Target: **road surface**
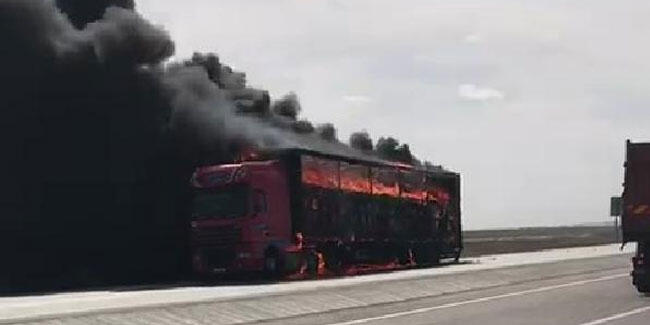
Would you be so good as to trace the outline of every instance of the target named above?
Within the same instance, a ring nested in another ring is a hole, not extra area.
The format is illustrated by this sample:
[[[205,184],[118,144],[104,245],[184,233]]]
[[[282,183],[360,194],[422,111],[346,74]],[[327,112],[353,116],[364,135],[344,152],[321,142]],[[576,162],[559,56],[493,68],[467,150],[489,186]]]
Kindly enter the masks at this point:
[[[327,280],[305,281],[260,285],[194,286],[152,289],[125,288],[110,290],[0,298],[0,323],[45,324],[236,324],[260,322],[267,324],[570,324],[588,325],[605,324],[650,324],[650,298],[638,295],[630,284],[629,273],[630,249],[622,252],[614,245],[605,246],[555,250],[531,253],[490,256],[459,265]]]
[[[650,298],[639,295],[631,288],[627,268],[622,268],[584,275],[569,276],[547,280],[462,293],[439,297],[419,299],[411,301],[364,308],[353,309],[268,322],[263,324],[318,324],[341,325],[366,324],[373,325],[404,324],[570,324],[591,325],[601,324],[624,325],[641,325],[650,324]]]

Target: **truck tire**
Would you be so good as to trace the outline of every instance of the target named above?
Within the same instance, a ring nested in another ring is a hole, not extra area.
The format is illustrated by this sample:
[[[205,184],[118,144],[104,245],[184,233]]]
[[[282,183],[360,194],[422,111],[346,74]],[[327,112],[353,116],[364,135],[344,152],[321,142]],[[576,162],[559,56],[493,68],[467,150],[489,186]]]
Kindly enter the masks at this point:
[[[343,253],[341,253],[334,251],[330,251],[324,255],[325,259],[325,264],[327,269],[333,272],[338,273],[343,269],[343,264],[342,257]]]
[[[341,272],[344,264],[345,254],[346,254],[345,247],[340,243],[330,243],[324,247],[323,252],[325,261],[325,265],[326,269],[335,273]]]
[[[318,255],[314,252],[308,252],[305,257],[307,266],[307,272],[310,277],[316,277],[318,274],[318,266],[319,262]]]
[[[398,263],[401,265],[408,265],[410,261],[410,255],[409,257],[410,248],[406,247],[400,247],[398,250],[397,255]]]
[[[415,252],[415,259],[418,266],[433,266],[439,264],[440,260],[440,254],[438,248],[431,245],[421,245]]]
[[[440,256],[440,252],[437,248],[430,254],[432,254],[431,261],[432,265],[440,265],[441,255]]]
[[[646,284],[638,284],[637,286],[636,284],[637,291],[640,293],[646,294],[650,293],[650,285]]]
[[[265,252],[264,261],[264,265],[263,274],[265,278],[275,280],[280,278],[282,274],[282,266],[279,252],[275,249],[270,249]]]

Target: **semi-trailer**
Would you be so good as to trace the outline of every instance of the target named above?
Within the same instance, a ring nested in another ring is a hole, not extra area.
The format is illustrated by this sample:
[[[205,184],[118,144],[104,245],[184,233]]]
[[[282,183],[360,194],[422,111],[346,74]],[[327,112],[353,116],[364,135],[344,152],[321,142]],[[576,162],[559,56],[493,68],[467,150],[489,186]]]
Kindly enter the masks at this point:
[[[343,272],[354,265],[411,265],[436,264],[443,258],[458,258],[462,250],[460,208],[460,175],[440,168],[426,169],[360,156],[353,157],[302,149],[286,149],[264,154],[262,158],[231,164],[197,167],[191,181],[194,192],[190,231],[191,253],[194,272],[200,275],[260,271],[275,277],[298,272],[310,274]]]

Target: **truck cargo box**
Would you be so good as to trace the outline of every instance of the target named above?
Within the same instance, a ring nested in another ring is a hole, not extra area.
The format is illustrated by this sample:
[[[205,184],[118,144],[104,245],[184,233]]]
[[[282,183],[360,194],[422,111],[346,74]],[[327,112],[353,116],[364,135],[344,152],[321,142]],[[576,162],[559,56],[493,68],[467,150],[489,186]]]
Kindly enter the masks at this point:
[[[650,240],[650,143],[633,143],[628,140],[626,146],[625,178],[623,196],[623,213],[622,217],[623,235],[625,242],[636,241],[646,241]]]
[[[357,242],[387,242],[422,243],[435,242],[441,257],[458,257],[462,248],[460,212],[460,175],[446,170],[426,170],[388,162],[356,159],[301,150],[295,150],[289,153],[298,159],[296,166],[300,180],[297,181],[296,196],[300,198],[295,207],[293,220],[295,231],[300,232],[308,239],[319,241],[337,238],[344,241],[349,240]]]

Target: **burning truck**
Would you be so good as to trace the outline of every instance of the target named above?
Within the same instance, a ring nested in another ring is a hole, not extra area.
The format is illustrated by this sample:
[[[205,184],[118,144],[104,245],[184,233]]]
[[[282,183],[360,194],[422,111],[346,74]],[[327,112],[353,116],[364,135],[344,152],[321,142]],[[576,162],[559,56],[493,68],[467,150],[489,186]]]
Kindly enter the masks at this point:
[[[417,162],[407,146],[392,138],[379,139],[376,148],[367,132],[351,136],[350,147],[339,141],[334,124],[313,124],[299,115],[302,108],[295,93],[273,100],[267,91],[247,86],[246,75],[221,62],[216,54],[195,53],[191,58],[174,61],[175,44],[166,30],[138,14],[133,0],[0,0],[0,34],[5,43],[0,54],[3,99],[0,142],[9,154],[2,161],[0,249],[0,292],[181,280],[189,273],[192,260],[196,271],[207,273],[241,269],[266,269],[271,273],[298,268],[305,271],[372,262],[433,263],[440,257],[455,257],[460,251],[460,219],[458,175],[441,170],[425,171],[375,158],[408,163]],[[248,145],[273,154],[233,164]],[[203,166],[194,173],[193,186],[187,184],[196,166]]]
[[[372,266],[429,265],[439,263],[441,258],[458,258],[462,249],[460,213],[460,175],[440,168],[426,170],[362,155],[351,156],[304,149],[274,150],[241,163],[198,167],[190,180],[194,190],[190,235],[193,270],[200,275],[262,271],[269,276],[276,277],[287,274],[315,275],[348,273],[362,265]]]

